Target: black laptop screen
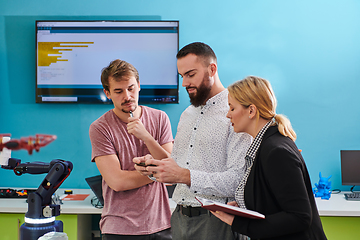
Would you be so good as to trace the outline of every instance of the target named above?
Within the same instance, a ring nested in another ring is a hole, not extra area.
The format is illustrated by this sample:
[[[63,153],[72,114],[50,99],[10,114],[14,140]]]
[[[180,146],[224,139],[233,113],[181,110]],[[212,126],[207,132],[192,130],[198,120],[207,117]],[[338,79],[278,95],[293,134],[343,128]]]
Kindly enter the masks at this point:
[[[100,175],[95,176],[86,178],[85,179],[88,184],[101,204],[104,205],[104,202],[102,194],[102,176]]]

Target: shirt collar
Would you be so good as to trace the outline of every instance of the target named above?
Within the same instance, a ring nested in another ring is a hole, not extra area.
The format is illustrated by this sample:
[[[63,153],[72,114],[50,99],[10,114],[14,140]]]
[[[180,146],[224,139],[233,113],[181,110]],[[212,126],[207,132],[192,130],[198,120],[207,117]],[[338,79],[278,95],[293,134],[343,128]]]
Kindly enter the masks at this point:
[[[201,107],[216,105],[225,101],[227,101],[227,98],[223,96],[226,95],[226,96],[228,95],[228,91],[229,90],[225,89],[224,90],[207,100],[206,104]]]
[[[245,156],[247,167],[248,165],[250,166],[252,162],[255,158],[257,152],[262,141],[264,135],[267,130],[270,126],[272,122],[273,121],[269,121],[269,122],[265,124],[261,130],[259,132],[250,146],[246,154],[246,158]]]

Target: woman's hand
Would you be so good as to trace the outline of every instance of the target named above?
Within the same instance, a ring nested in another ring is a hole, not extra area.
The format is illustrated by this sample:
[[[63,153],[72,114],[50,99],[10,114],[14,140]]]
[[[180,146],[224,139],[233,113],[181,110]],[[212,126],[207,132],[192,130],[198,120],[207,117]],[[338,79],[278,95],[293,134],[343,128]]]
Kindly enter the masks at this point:
[[[212,211],[210,212],[224,222],[231,226],[235,216],[230,214],[225,213],[225,212],[218,211],[214,212]],[[233,202],[228,202],[227,205],[235,206],[238,207],[238,203],[237,205],[236,201],[231,201]]]
[[[236,201],[231,201],[233,202],[228,202],[227,205],[229,205],[239,207]]]

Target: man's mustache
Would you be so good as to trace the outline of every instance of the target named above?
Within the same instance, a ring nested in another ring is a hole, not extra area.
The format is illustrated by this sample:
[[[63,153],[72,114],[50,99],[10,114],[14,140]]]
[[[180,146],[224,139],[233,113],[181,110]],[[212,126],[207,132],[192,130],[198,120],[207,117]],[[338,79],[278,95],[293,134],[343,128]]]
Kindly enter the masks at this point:
[[[124,105],[130,103],[134,103],[136,101],[132,100],[129,100],[124,102],[120,105]]]
[[[197,87],[186,87],[186,90],[193,89],[197,89]]]

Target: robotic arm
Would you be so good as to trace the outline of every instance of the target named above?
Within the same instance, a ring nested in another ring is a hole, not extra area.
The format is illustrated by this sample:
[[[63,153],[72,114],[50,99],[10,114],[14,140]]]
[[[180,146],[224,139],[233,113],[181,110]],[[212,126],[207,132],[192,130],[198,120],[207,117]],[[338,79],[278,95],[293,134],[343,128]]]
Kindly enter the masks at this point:
[[[71,172],[73,168],[73,166],[71,162],[59,159],[53,159],[50,163],[38,162],[31,162],[21,163],[21,159],[7,158],[5,162],[1,161],[2,168],[7,169],[13,169],[16,175],[20,176],[25,173],[34,174],[39,174],[48,173],[36,191],[29,194],[28,197],[28,211],[25,215],[25,222],[20,229],[20,236],[22,240],[26,239],[31,240],[36,239],[46,233],[54,230],[62,232],[63,227],[61,221],[55,221],[55,216],[60,216],[60,206],[56,204],[52,204],[52,196]],[[9,137],[11,134],[0,134],[0,152],[6,149],[9,150],[13,150],[26,149],[30,155],[34,149],[38,152],[41,147],[45,146],[57,138],[56,136],[50,135],[42,135],[38,134],[34,137],[21,138],[20,140],[13,140],[3,141],[4,137]]]
[[[13,169],[18,176],[24,173],[36,174],[43,173],[48,173],[43,181],[35,192],[29,194],[28,199],[28,211],[25,215],[26,218],[33,219],[41,219],[58,216],[60,215],[60,205],[52,205],[52,196],[55,192],[69,175],[73,167],[71,162],[59,159],[55,159],[50,162],[50,164],[45,164],[40,162],[34,163],[30,163],[20,164]]]

